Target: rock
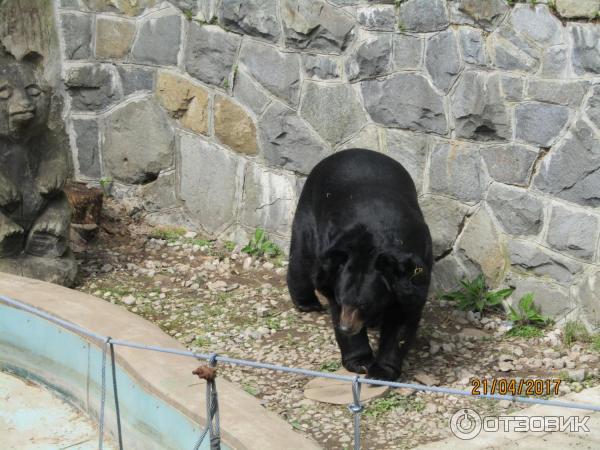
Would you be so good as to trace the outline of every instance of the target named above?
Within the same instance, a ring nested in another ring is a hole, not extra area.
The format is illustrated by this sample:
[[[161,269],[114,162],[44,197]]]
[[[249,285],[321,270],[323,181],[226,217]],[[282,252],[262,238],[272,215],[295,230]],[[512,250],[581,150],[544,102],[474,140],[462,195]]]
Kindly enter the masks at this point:
[[[73,119],[73,130],[75,134],[75,143],[77,147],[77,156],[79,169],[79,173],[85,177],[98,180],[101,176],[101,168],[99,152],[99,133],[98,124],[95,119]]]
[[[235,81],[233,93],[234,97],[241,103],[251,109],[255,114],[260,115],[270,100],[266,94],[244,70],[238,69],[235,75]]]
[[[325,147],[311,132],[306,125],[295,112],[278,102],[273,102],[266,110],[259,125],[259,133],[261,144],[266,160],[270,163],[291,170],[306,174],[322,159],[330,152]]]
[[[485,46],[485,40],[481,31],[477,29],[463,27],[459,29],[459,40],[464,62],[475,65],[483,66],[487,63],[487,58]]]
[[[181,41],[181,18],[178,14],[159,17],[151,17],[145,20],[141,26],[131,52],[133,60],[142,63],[157,65],[176,65]]]
[[[377,31],[396,31],[396,14],[394,5],[373,5],[371,6],[359,7],[357,10],[357,20],[366,29]]]
[[[253,258],[249,256],[245,258],[243,262],[243,270],[249,270],[251,267],[253,262]]]
[[[501,77],[501,84],[502,90],[507,100],[512,101],[519,101],[523,100],[524,96],[524,79],[519,76],[514,76],[502,74]]]
[[[482,72],[465,72],[459,81],[454,93],[451,98],[451,109],[455,119],[457,137],[461,137],[481,141],[510,139],[512,135],[511,119],[503,100],[500,84],[500,77]]]
[[[113,266],[110,264],[107,263],[101,266],[103,267],[100,268],[100,272],[104,273],[108,273],[112,271],[113,271]]]
[[[528,293],[533,293],[535,306],[540,309],[541,314],[553,317],[561,317],[571,310],[571,305],[569,299],[569,290],[560,285],[552,282],[547,279],[541,279],[534,277],[519,277],[515,276],[511,280],[511,285],[514,285],[515,289],[510,297],[514,307],[522,296]],[[550,345],[558,345],[560,340],[555,335],[554,342]]]
[[[261,227],[270,233],[277,233],[281,235],[286,235],[291,227],[296,198],[295,193],[295,177],[285,173],[280,174],[266,170],[259,164],[247,164],[244,180],[244,193],[240,213],[240,219],[241,223],[251,228]]]
[[[498,363],[498,370],[502,372],[509,372],[514,370],[515,369],[512,363],[506,361],[502,361]]]
[[[429,32],[445,29],[449,24],[448,13],[445,6],[445,1],[441,0],[408,0],[400,4],[399,19],[399,27],[402,31]],[[426,14],[422,13],[426,10]]]
[[[425,167],[427,158],[431,145],[432,139],[425,135],[400,130],[386,129],[386,140],[388,148],[388,155],[402,164],[404,168],[408,171],[415,184],[418,193],[422,193]]]
[[[540,64],[541,50],[539,47],[535,47],[528,41],[516,33],[512,28],[505,26],[494,33],[488,38],[489,46],[492,50],[493,62],[496,67],[508,71],[536,72]]]
[[[128,0],[83,0],[83,4],[87,7],[88,10],[99,12],[104,12],[121,13],[127,16],[135,16],[139,15],[148,9],[156,5],[160,0],[138,0],[134,1]],[[78,5],[76,6],[80,7],[82,6]]]
[[[460,71],[461,67],[457,38],[452,30],[450,29],[439,33],[428,39],[425,55],[425,66],[433,82],[438,88],[446,93],[450,90]]]
[[[387,35],[374,37],[362,43],[355,48],[346,62],[346,73],[349,81],[359,80],[367,78],[373,78],[388,73],[391,67],[392,45],[392,41],[391,36]]]
[[[432,278],[431,291],[436,292],[450,291],[454,290],[459,286],[459,282],[469,275],[460,263],[458,258],[452,255],[449,255],[440,260],[435,261]]]
[[[600,73],[600,49],[597,44],[600,38],[600,34],[596,28],[577,24],[573,24],[570,28],[573,45],[571,57],[574,70],[576,74],[580,75],[588,73],[596,74]]]
[[[201,25],[192,21],[189,26],[188,35],[185,51],[184,65],[187,72],[192,76],[206,83],[224,88],[228,87],[229,79],[237,54],[241,39],[239,35],[227,32],[217,26]]]
[[[555,5],[558,12],[562,17],[569,18],[587,18],[591,19],[596,18],[600,10],[600,2],[597,0],[556,0]]]
[[[238,176],[241,176],[243,168],[243,161],[235,156],[217,146],[206,141],[202,138],[185,134],[181,136],[179,144],[181,157],[180,174],[180,197],[191,214],[203,227],[208,233],[217,233],[222,231],[235,221],[235,212],[238,195]]]
[[[173,117],[179,120],[183,126],[199,134],[208,134],[208,91],[200,85],[193,84],[184,78],[165,71],[160,71],[157,78],[156,93],[157,97],[162,105],[169,113]]]
[[[465,328],[457,335],[463,338],[475,338],[477,339],[489,337],[489,335],[483,331],[475,328]]]
[[[481,149],[481,154],[486,165],[488,172],[493,179],[501,183],[522,186],[527,186],[529,182],[533,167],[538,156],[538,152],[526,146],[515,144],[485,147]]]
[[[423,384],[429,386],[434,386],[439,384],[439,380],[435,377],[429,374],[427,374],[423,372],[419,372],[414,375],[415,380],[421,384]]]
[[[321,55],[302,54],[302,62],[305,74],[312,79],[322,80],[339,79],[341,71],[340,65],[337,60],[333,57]]]
[[[542,67],[539,76],[559,78],[564,78],[568,67],[569,67],[568,60],[568,50],[566,46],[563,45],[559,46],[555,46],[544,49],[542,56]]]
[[[430,347],[429,351],[431,355],[433,355],[437,354],[440,350],[441,346],[437,343],[433,341],[430,341],[429,345]]]
[[[129,53],[134,39],[136,28],[134,23],[124,20],[117,20],[110,18],[103,18],[99,17],[96,22],[96,37],[95,41],[96,45],[95,50],[96,57],[100,59],[125,59]]]
[[[300,60],[298,55],[291,53],[287,53],[281,52],[272,46],[252,41],[246,41],[242,47],[240,54],[240,62],[254,78],[264,87],[269,91],[289,104],[293,106],[297,104],[300,91]]]
[[[129,103],[111,113],[106,119],[104,142],[102,150],[103,162],[106,173],[118,180],[129,184],[143,183],[155,178],[160,171],[171,166],[173,162],[174,136],[173,131],[167,121],[166,115],[152,99],[144,99]]]
[[[222,96],[216,96],[214,103],[214,125],[215,135],[219,141],[240,153],[248,155],[254,155],[258,152],[256,133],[256,128],[253,120],[242,108],[227,98]]]
[[[565,107],[561,106],[535,102],[518,105],[515,109],[515,119],[516,137],[529,143],[543,147],[550,147],[568,121],[569,117],[569,109]]]
[[[61,28],[63,37],[65,58],[73,60],[87,59],[91,56],[92,28],[92,17],[88,15],[75,14],[69,13],[64,13],[60,15]]]
[[[426,131],[444,135],[447,130],[447,123],[443,106],[442,97],[437,94],[423,76],[411,73],[399,73],[383,80],[369,80],[361,82],[361,88],[366,108],[371,117],[376,122],[388,126],[400,128],[405,128],[418,131]]]
[[[594,216],[581,212],[555,205],[552,210],[547,238],[549,244],[555,249],[566,253],[581,259],[592,261],[595,251],[600,228],[598,220]]]
[[[379,127],[373,124],[369,124],[365,126],[349,140],[345,141],[337,150],[356,148],[360,148],[369,149],[375,151],[382,151],[381,147]]]
[[[120,76],[122,89],[125,96],[140,91],[152,91],[154,88],[154,70],[140,67],[132,67],[119,65],[117,69]]]
[[[574,288],[573,297],[578,299],[585,313],[587,320],[595,327],[600,327],[600,300],[597,293],[600,292],[600,271],[595,269],[590,269],[581,280]]]
[[[307,83],[303,97],[300,110],[301,115],[323,139],[333,145],[340,143],[359,130],[366,122],[366,118],[360,102],[353,88],[345,84],[325,84]]]
[[[476,202],[480,201],[487,186],[487,180],[483,171],[481,159],[476,146],[457,142],[452,144],[443,143],[438,144],[432,149],[430,167],[430,192],[445,194],[466,202]]]
[[[561,283],[567,284],[571,283],[575,275],[582,271],[582,265],[572,260],[554,255],[546,251],[534,244],[521,241],[510,241],[508,247],[509,256],[512,267],[525,272],[541,276],[548,276]]]
[[[393,67],[395,70],[400,69],[415,69],[420,67],[422,57],[424,42],[422,38],[415,36],[404,34],[393,34]]]
[[[135,304],[136,300],[135,296],[131,295],[127,295],[120,300],[127,305],[131,305]]]
[[[515,235],[537,235],[541,231],[543,224],[543,201],[539,198],[535,197],[525,190],[511,187],[498,183],[494,183],[490,188],[486,199],[497,219],[507,233]]]
[[[580,369],[571,369],[567,371],[569,380],[573,381],[580,382],[584,381],[586,376],[586,371],[585,367]]]
[[[236,0],[223,0],[220,6],[220,22],[224,28],[244,34],[265,39],[273,42],[277,42],[281,33],[277,12],[277,0],[256,0],[252,1]]]
[[[224,291],[227,286],[227,282],[220,280],[215,280],[217,281],[209,282],[207,284],[207,288],[212,291],[220,290]]]
[[[175,207],[177,203],[176,192],[176,178],[174,173],[161,175],[156,181],[143,185],[140,190],[139,194],[143,201],[143,206],[146,211],[153,212]]]
[[[87,64],[67,69],[65,83],[71,98],[71,104],[74,110],[89,111],[97,111],[105,109],[114,102],[121,99],[114,85],[112,72],[109,67],[98,64]]]
[[[562,35],[563,28],[560,21],[551,13],[547,5],[539,4],[533,6],[529,5],[517,5],[514,7],[510,18],[510,22],[516,32],[540,46],[545,47],[564,43],[563,33]]]
[[[433,252],[434,258],[439,257],[450,250],[462,226],[468,207],[457,201],[441,197],[427,196],[419,203],[426,221],[429,227],[433,242]]]
[[[582,100],[588,89],[588,84],[585,82],[577,81],[573,82],[567,81],[543,80],[531,80],[528,84],[527,95],[530,99],[537,101],[557,104],[576,108],[580,106]]]
[[[509,8],[504,0],[460,0],[459,6],[459,10],[469,16],[478,24],[488,31],[495,27],[510,8]]]
[[[566,140],[562,141],[560,145],[554,148],[543,161],[534,180],[535,186],[544,192],[552,194],[560,198],[586,206],[600,206],[600,193],[597,188],[600,178],[600,145],[593,130],[584,121],[579,120],[570,130]]]
[[[286,46],[301,50],[310,50],[320,53],[332,53],[339,54],[349,45],[354,35],[354,22],[340,10],[332,7],[321,0],[283,0],[281,6]]]
[[[499,234],[486,210],[482,208],[468,220],[461,235],[459,236],[456,247],[458,254],[465,257],[479,268],[485,275],[489,285],[492,286],[502,277],[505,269],[505,250],[503,242]]]

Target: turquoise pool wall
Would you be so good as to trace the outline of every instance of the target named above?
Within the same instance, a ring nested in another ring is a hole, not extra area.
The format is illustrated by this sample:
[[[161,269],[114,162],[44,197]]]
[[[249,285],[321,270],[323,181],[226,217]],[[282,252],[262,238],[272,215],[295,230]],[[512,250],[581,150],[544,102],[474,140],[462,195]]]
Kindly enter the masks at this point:
[[[11,371],[25,378],[30,378],[48,385],[91,416],[97,419],[100,405],[102,352],[98,347],[80,336],[26,312],[0,303],[0,370]],[[151,450],[192,449],[202,429],[185,415],[161,399],[154,396],[142,387],[122,367],[117,366],[117,388],[125,448]],[[110,355],[107,351],[105,429],[110,431],[116,440],[116,422]],[[198,385],[198,401],[204,394],[204,387]],[[207,437],[200,449],[210,449]],[[222,443],[223,450],[230,449]]]

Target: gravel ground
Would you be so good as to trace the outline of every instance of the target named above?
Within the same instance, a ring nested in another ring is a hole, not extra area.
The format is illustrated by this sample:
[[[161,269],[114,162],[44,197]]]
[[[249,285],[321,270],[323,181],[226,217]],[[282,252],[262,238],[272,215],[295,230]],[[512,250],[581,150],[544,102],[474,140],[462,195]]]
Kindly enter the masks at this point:
[[[286,261],[282,259],[264,260],[250,258],[226,242],[209,242],[192,232],[181,237],[153,238],[153,229],[143,223],[131,221],[121,206],[109,199],[106,204],[103,222],[97,238],[91,243],[73,242],[81,268],[77,289],[120,305],[156,324],[192,350],[316,370],[333,371],[340,367],[339,353],[327,313],[299,313],[292,306],[285,284]],[[500,316],[488,315],[484,317],[456,310],[451,304],[432,298],[426,306],[417,344],[409,355],[401,381],[470,389],[470,378],[562,378],[559,395],[600,384],[600,354],[588,344],[563,345],[559,329],[548,329],[541,338],[509,337],[505,334],[509,326]],[[368,404],[362,419],[363,447],[370,449],[405,449],[449,436],[448,420],[457,409],[469,406],[483,414],[506,414],[522,407],[510,402],[422,393],[400,388]],[[275,412],[297,429],[313,437],[326,449],[351,448],[352,418],[347,408],[304,399],[303,390],[308,378],[274,372],[221,365],[219,374],[258,398],[265,408]]]

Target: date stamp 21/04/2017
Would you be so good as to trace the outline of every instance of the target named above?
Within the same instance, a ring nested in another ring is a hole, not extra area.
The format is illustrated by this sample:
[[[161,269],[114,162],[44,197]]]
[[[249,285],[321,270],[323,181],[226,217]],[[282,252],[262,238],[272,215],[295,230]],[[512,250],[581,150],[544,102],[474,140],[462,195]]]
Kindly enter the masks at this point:
[[[504,395],[523,396],[558,395],[561,382],[560,378],[538,379],[521,379],[499,378],[473,378],[469,381],[472,387],[471,392],[474,395],[482,395],[495,394]]]

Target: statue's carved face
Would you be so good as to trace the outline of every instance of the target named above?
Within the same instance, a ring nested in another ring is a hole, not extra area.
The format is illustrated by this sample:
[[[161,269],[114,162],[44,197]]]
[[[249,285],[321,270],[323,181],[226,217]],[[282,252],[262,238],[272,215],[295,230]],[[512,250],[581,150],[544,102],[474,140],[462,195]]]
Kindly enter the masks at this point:
[[[27,64],[13,62],[0,68],[0,138],[6,138],[10,140],[27,140],[30,134],[35,134],[36,129],[46,123],[49,110],[49,97],[46,91],[39,84],[31,67]]]

